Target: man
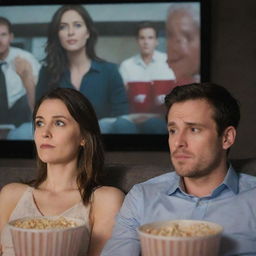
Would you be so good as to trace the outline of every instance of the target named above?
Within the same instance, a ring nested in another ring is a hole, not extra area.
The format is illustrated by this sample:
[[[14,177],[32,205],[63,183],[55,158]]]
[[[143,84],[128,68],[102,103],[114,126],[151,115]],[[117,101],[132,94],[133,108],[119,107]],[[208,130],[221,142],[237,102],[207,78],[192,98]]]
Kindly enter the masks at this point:
[[[101,256],[138,256],[140,252],[140,243],[136,230],[140,225],[156,221],[162,221],[180,219],[191,219],[211,221],[222,225],[224,228],[219,255],[256,255],[256,206],[255,202],[256,192],[256,177],[236,172],[228,161],[228,153],[236,138],[236,131],[240,117],[240,112],[238,103],[226,89],[220,86],[209,83],[199,84],[195,83],[173,88],[172,92],[166,96],[167,116],[167,125],[169,133],[169,143],[170,155],[175,171],[167,173],[140,184],[135,185],[128,194],[118,216],[112,237],[107,244]]]
[[[1,88],[0,99],[0,124],[11,124],[17,127],[26,122],[31,121],[31,111],[34,105],[35,90],[35,86],[40,66],[37,60],[28,52],[18,48],[10,46],[14,36],[12,30],[12,26],[9,20],[3,17],[0,17],[0,69],[1,75],[0,84]]]
[[[176,3],[171,6],[168,12],[166,26],[168,57],[168,64],[173,70],[175,74],[177,83],[182,84],[196,82],[200,82],[200,9],[198,3]]]
[[[144,22],[139,24],[136,35],[138,45],[140,53],[122,62],[120,66],[120,72],[126,86],[131,108],[131,113],[139,113],[141,114],[131,116],[136,118],[132,120],[140,124],[140,128],[141,132],[150,133],[162,132],[166,133],[166,128],[160,128],[159,125],[153,125],[159,122],[165,126],[164,122],[157,119],[163,111],[164,95],[173,88],[175,76],[172,70],[168,67],[167,60],[167,56],[165,53],[155,50],[158,44],[157,31],[153,23],[149,22]],[[148,123],[142,123],[147,120]]]

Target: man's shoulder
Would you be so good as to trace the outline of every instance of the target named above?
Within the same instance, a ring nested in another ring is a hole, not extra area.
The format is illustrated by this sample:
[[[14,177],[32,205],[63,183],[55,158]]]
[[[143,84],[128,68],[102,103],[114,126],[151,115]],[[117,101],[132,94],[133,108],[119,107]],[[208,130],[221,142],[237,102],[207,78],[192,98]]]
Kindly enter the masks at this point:
[[[167,60],[167,54],[163,52],[156,50],[154,52],[154,57],[158,60],[166,62]]]
[[[135,56],[132,56],[122,61],[120,65],[122,67],[123,66],[134,65],[135,62],[136,64],[136,59],[138,59],[138,55],[133,55]]]
[[[165,190],[170,187],[170,185],[174,184],[177,180],[177,176],[175,172],[174,171],[170,171],[170,172],[157,176],[141,183],[139,183],[135,185],[134,186],[135,189],[140,189],[150,191],[159,190]]]
[[[21,57],[24,57],[29,56],[29,57],[33,56],[32,53],[29,52],[29,51],[16,47],[10,47],[10,53],[13,55],[19,56],[18,55]]]
[[[242,192],[253,190],[255,190],[256,192],[256,176],[251,175],[243,173],[239,173],[239,191]]]

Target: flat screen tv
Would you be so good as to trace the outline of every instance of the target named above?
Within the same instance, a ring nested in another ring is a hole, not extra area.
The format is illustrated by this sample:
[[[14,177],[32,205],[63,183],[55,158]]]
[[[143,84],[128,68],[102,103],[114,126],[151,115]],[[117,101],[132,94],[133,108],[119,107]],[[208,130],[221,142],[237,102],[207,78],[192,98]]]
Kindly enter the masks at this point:
[[[141,150],[167,150],[167,131],[162,127],[165,117],[164,96],[176,86],[196,81],[209,81],[209,1],[199,0],[186,1],[180,0],[158,1],[124,1],[120,0],[114,1],[68,1],[64,0],[56,1],[39,0],[35,1],[30,0],[1,0],[0,5],[0,16],[8,19],[12,24],[14,36],[10,46],[23,49],[31,53],[42,67],[43,67],[46,54],[45,49],[50,21],[57,9],[66,4],[79,4],[86,8],[94,22],[98,37],[95,53],[99,58],[114,64],[123,84],[127,102],[128,112],[115,116],[109,115],[99,118],[99,122],[111,125],[120,118],[131,123],[137,130],[129,129],[129,125],[122,129],[103,130],[103,139],[106,150],[112,151]],[[9,157],[31,158],[35,155],[33,143],[32,121],[17,124],[12,122],[0,120],[0,158]],[[161,67],[154,68],[146,74],[153,77],[148,77],[133,65],[129,64],[125,65],[123,61],[136,55],[135,59],[143,72],[143,68],[147,69],[155,59],[145,63],[142,57],[143,49],[149,47],[140,42],[141,34],[137,32],[139,26],[144,23],[153,24],[157,34],[154,47],[161,57]],[[177,9],[188,4],[193,6],[191,13],[194,17],[184,21],[166,20],[172,9]],[[13,85],[7,90],[9,105],[13,105],[22,93]],[[149,130],[142,125],[152,118],[153,122]],[[190,68],[194,69],[192,78],[182,74],[188,72]],[[17,119],[22,118],[18,113],[5,118]],[[0,116],[5,116],[3,107],[0,111]],[[154,122],[158,117],[162,119],[160,123]],[[0,32],[0,57],[1,55],[1,39],[2,35]],[[28,101],[28,97],[23,87],[23,93]],[[194,30],[190,32],[192,26]],[[2,59],[0,63],[6,61]]]

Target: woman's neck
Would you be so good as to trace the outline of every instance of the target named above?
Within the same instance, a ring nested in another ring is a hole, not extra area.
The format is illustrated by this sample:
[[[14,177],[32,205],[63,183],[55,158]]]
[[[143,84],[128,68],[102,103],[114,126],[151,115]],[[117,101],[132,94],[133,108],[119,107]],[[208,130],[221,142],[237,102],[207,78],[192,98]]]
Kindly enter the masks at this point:
[[[67,164],[47,164],[47,177],[45,181],[41,184],[40,188],[55,192],[61,192],[59,191],[78,189],[76,180],[77,176],[77,169],[75,164],[69,163]]]

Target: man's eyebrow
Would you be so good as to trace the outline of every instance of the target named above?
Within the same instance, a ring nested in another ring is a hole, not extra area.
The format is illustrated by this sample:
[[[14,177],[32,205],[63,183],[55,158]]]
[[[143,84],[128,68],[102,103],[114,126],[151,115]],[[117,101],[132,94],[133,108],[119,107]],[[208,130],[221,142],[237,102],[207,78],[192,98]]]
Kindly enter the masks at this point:
[[[193,122],[186,122],[184,123],[188,126],[196,126],[205,127],[205,125],[201,123]],[[176,122],[170,121],[172,122],[168,122],[167,126],[170,127],[171,126],[175,126],[176,124]]]

